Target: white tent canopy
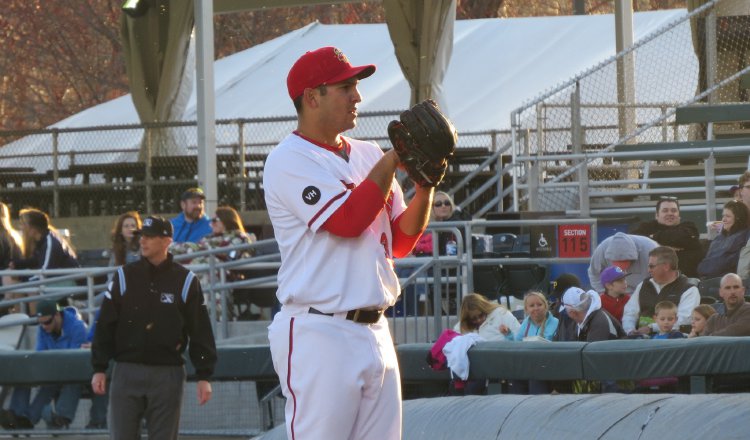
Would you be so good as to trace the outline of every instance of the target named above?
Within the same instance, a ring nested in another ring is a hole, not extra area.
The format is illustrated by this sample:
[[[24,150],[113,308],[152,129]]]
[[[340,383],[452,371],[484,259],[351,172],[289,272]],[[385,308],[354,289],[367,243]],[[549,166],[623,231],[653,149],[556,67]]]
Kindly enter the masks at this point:
[[[464,20],[455,22],[453,52],[443,85],[445,109],[460,132],[471,132],[509,129],[510,113],[524,102],[615,54],[614,15],[577,16]],[[216,61],[215,78],[216,119],[223,119],[295,116],[295,111],[286,89],[286,75],[293,62],[306,51],[329,44],[341,48],[353,64],[375,63],[377,72],[359,84],[364,101],[359,105],[359,113],[378,111],[399,111],[408,107],[411,92],[398,64],[386,24],[325,25],[314,23],[275,39]],[[139,124],[130,94],[88,109],[54,124],[52,128],[93,127],[107,125]],[[142,130],[129,130],[67,133],[60,137],[59,151],[95,151],[99,149],[137,149],[141,140]],[[50,136],[35,135],[24,138],[0,148],[0,166],[30,166],[28,158],[4,159],[10,155],[49,154],[51,150]],[[636,40],[686,14],[684,9],[634,13],[634,31]],[[664,50],[664,57],[694,57],[689,27],[685,26],[680,34],[685,44],[672,44]],[[182,119],[189,122],[196,119],[196,99],[193,91]],[[98,162],[134,160],[135,155],[107,153]],[[49,158],[40,158],[32,164],[40,172],[51,168]],[[195,146],[195,133],[187,129],[184,141]],[[673,96],[672,101],[684,100],[686,96]],[[684,47],[684,53],[674,53],[676,47]],[[58,167],[66,167],[66,160],[60,160]],[[272,133],[279,138],[287,133]]]

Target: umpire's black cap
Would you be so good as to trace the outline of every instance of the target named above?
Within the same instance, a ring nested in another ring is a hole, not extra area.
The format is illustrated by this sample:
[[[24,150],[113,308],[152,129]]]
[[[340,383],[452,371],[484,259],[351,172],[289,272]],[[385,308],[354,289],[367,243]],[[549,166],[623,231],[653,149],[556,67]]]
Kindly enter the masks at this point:
[[[173,227],[170,221],[158,216],[148,216],[143,221],[141,229],[135,231],[136,234],[151,237],[173,237]]]

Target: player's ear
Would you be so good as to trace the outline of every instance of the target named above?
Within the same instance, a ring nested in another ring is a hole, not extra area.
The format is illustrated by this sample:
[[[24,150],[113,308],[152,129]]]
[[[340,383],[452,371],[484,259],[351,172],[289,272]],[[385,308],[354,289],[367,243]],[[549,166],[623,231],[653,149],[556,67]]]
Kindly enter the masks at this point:
[[[306,88],[303,93],[303,101],[305,101],[306,105],[315,109],[318,105],[318,90],[314,88]]]

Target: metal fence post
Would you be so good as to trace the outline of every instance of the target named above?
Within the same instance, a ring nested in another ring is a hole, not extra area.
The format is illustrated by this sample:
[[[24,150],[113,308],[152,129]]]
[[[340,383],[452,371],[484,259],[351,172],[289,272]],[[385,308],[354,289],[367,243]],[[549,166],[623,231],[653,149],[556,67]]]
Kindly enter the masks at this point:
[[[153,205],[152,188],[152,139],[152,132],[149,127],[145,127],[146,133],[145,177],[146,210],[146,212],[152,212]]]
[[[239,176],[241,179],[239,183],[240,207],[242,211],[246,210],[247,175],[245,164],[245,153],[244,130],[244,123],[241,119],[238,123],[238,156]]]
[[[704,162],[705,172],[705,178],[706,184],[705,188],[706,194],[706,221],[716,221],[716,206],[715,183],[715,165],[716,161],[713,152],[711,152]]]
[[[519,171],[516,159],[518,155],[519,144],[517,136],[519,135],[520,121],[520,114],[516,111],[511,112],[511,139],[512,145],[511,150],[513,167],[512,168],[512,172],[513,204],[513,211],[518,211],[519,207],[518,202],[519,196],[518,185],[519,181],[518,176]],[[502,197],[500,197],[499,207],[500,205],[500,211],[504,210],[502,206]],[[498,195],[502,195],[502,188],[501,190]]]
[[[706,73],[707,89],[711,89],[716,83],[716,72],[718,68],[717,39],[717,19],[716,8],[713,7],[706,18],[705,28],[706,48]],[[713,140],[713,122],[708,122],[707,127],[706,140]],[[708,103],[712,104],[718,101],[717,93],[713,92],[708,95]]]
[[[530,166],[527,180],[528,184],[528,210],[533,212],[539,210],[539,194],[540,172],[539,160],[532,160]],[[538,157],[538,154],[533,154],[532,156]]]
[[[583,136],[581,124],[580,82],[576,81],[574,91],[571,95],[571,117],[572,141],[573,153],[579,155],[583,153]],[[582,165],[587,159],[577,159],[572,163],[576,164],[579,184],[579,198],[580,216],[585,217],[590,217],[589,199],[588,168]]]
[[[52,133],[52,141],[53,177],[53,217],[59,217],[60,213],[59,208],[59,155],[58,153],[59,131],[55,129]]]

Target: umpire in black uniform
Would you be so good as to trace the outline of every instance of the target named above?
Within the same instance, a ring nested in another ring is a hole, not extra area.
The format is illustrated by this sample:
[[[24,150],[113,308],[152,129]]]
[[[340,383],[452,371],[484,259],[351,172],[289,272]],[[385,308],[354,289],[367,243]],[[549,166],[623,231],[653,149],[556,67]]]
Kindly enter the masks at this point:
[[[92,363],[95,372],[92,379],[92,387],[95,393],[104,394],[106,390],[106,372],[110,360],[115,359],[110,388],[109,423],[111,438],[115,440],[140,439],[141,421],[145,417],[149,440],[177,439],[183,390],[186,377],[182,355],[189,343],[189,354],[199,380],[197,386],[198,401],[202,405],[211,398],[212,390],[208,379],[212,373],[216,359],[215,342],[200,284],[193,272],[174,262],[167,249],[172,240],[173,228],[169,221],[161,217],[149,216],[144,221],[140,231],[141,259],[120,268],[115,275],[106,294],[96,326],[92,349]]]

